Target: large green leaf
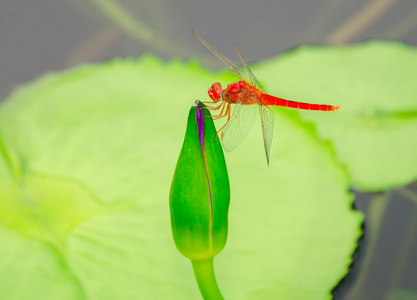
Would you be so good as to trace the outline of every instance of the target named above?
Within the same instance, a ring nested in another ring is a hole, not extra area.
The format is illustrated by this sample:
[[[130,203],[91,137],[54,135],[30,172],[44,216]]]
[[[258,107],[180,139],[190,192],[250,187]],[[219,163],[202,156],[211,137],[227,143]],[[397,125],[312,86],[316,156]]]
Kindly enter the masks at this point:
[[[304,102],[340,105],[341,109],[333,113],[323,112],[302,112],[302,118],[315,122],[320,135],[326,139],[331,139],[337,151],[338,159],[346,164],[351,174],[353,187],[367,191],[383,190],[404,185],[417,179],[417,161],[415,157],[415,146],[417,142],[417,48],[396,42],[370,41],[357,45],[341,47],[303,46],[289,52],[281,57],[264,63],[255,69],[264,82],[269,92],[277,96]]]
[[[99,65],[83,66],[67,72],[47,75],[13,93],[0,107],[0,130],[4,149],[0,160],[0,293],[4,299],[112,300],[117,299],[196,299],[200,297],[189,261],[177,252],[171,234],[168,201],[169,188],[183,138],[189,106],[198,98],[207,100],[206,91],[211,82],[230,79],[229,75],[208,73],[194,63],[186,65],[176,62],[165,64],[151,56],[138,60],[115,60]],[[277,110],[276,137],[272,147],[270,169],[266,165],[260,133],[260,124],[240,147],[227,156],[232,194],[229,221],[229,238],[225,248],[215,259],[215,269],[220,288],[227,299],[329,299],[330,291],[347,272],[360,230],[362,216],[351,209],[352,196],[347,191],[348,183],[344,171],[339,166],[328,144],[318,142],[312,125],[303,125],[295,115]]]

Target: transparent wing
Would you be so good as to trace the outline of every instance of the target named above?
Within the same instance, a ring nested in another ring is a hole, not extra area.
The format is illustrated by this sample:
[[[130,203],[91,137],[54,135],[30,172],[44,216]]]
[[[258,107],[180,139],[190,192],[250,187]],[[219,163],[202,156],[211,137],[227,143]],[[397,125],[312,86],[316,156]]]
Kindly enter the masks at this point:
[[[261,120],[264,145],[267,161],[268,166],[269,165],[270,151],[272,142],[273,134],[274,120],[274,116],[272,110],[265,105],[259,105],[259,109]]]
[[[251,84],[254,85],[255,85],[265,93],[267,93],[266,92],[255,76],[251,70],[248,66],[241,53],[236,43],[235,46],[235,47],[242,62],[248,76]]]
[[[258,104],[246,105],[240,103],[236,103],[231,118],[222,131],[221,136],[223,147],[226,151],[230,151],[234,150],[238,146],[239,146],[248,134],[253,125],[254,121],[256,117],[256,112],[259,105]]]
[[[233,63],[221,54],[216,50],[202,38],[195,32],[193,30],[193,33],[206,47],[224,63],[236,76],[242,80],[249,82],[251,82],[249,77],[243,73],[239,70],[240,68],[238,67]]]

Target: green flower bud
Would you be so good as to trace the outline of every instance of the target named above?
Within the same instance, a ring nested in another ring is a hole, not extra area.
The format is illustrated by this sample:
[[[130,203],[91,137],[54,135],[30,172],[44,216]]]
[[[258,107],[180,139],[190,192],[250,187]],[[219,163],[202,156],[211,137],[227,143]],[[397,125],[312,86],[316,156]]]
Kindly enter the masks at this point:
[[[177,249],[185,256],[193,260],[204,260],[213,257],[223,249],[226,243],[228,226],[228,210],[230,199],[230,190],[228,176],[222,148],[216,134],[216,130],[209,112],[201,102],[197,101],[190,111],[189,115],[185,138],[176,167],[170,191],[170,206],[172,233]]]

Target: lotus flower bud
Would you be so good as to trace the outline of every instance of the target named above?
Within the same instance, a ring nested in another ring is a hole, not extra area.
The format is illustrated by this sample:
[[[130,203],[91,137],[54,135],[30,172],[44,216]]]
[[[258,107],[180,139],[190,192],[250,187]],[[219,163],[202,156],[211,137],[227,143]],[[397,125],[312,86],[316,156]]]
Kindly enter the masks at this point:
[[[188,121],[185,137],[175,171],[170,192],[170,208],[172,232],[177,249],[185,256],[193,260],[204,260],[213,257],[223,249],[226,243],[228,227],[228,210],[230,199],[230,192],[228,176],[222,148],[216,134],[216,130],[209,112],[198,100],[189,112]]]

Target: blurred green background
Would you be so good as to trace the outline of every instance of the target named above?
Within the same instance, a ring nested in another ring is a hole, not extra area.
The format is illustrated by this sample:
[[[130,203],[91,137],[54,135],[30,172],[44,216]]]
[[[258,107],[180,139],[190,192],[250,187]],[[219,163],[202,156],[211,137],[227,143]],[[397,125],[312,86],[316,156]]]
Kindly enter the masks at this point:
[[[54,0],[1,0],[0,5],[0,92],[2,100],[15,87],[51,70],[62,70],[87,62],[99,62],[115,57],[138,57],[144,53],[152,53],[168,61],[173,58],[185,60],[196,58],[212,69],[223,69],[222,64],[197,41],[190,30],[196,31],[227,57],[237,62],[233,42],[238,44],[248,62],[260,61],[301,44],[309,43],[335,45],[354,43],[370,39],[395,39],[411,45],[417,45],[417,4],[415,0],[399,0],[349,1],[345,0],[277,1],[192,1],[168,0],[164,1]],[[416,186],[410,186],[406,191],[399,189],[381,193],[367,193],[355,192],[355,206],[366,214],[364,237],[360,244],[351,273],[334,291],[335,299],[417,299],[406,290],[417,290],[417,200],[408,191],[417,192]],[[401,292],[391,293],[401,288]]]

